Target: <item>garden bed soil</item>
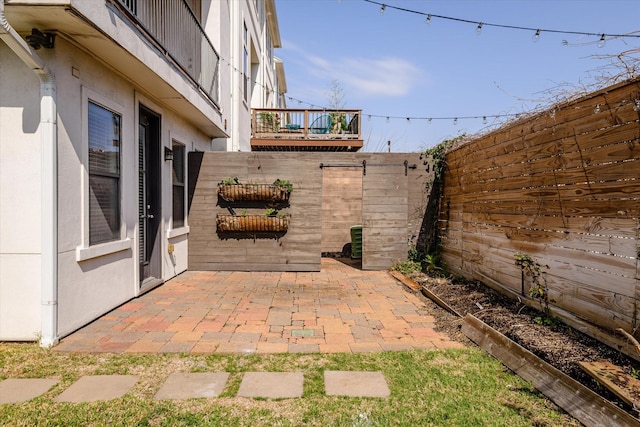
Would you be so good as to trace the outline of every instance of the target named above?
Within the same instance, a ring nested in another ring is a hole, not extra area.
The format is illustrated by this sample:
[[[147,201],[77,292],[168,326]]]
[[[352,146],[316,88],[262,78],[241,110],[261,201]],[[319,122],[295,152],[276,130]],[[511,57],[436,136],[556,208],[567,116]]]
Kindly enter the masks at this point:
[[[469,313],[564,373],[631,414],[637,418],[639,414],[638,410],[631,407],[606,388],[601,385],[581,369],[579,362],[607,361],[621,368],[627,374],[637,378],[640,372],[640,362],[632,359],[620,352],[560,322],[549,325],[541,324],[541,312],[522,304],[518,301],[505,296],[477,281],[454,281],[445,278],[433,277],[423,273],[411,273],[410,278],[436,295],[462,316]],[[434,313],[437,327],[441,332],[445,332],[453,339],[472,346],[472,342],[461,331],[463,319],[443,309],[435,309]]]

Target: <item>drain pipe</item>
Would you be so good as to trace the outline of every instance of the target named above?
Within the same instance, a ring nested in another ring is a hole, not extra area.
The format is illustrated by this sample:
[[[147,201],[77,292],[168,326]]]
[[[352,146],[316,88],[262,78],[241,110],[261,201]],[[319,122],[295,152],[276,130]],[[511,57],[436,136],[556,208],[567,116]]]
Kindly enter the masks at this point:
[[[26,43],[9,23],[6,18],[4,7],[5,0],[0,0],[0,38],[36,75],[40,81],[40,123],[39,127],[41,135],[41,255],[41,320],[40,343],[41,347],[50,347],[58,342],[58,310],[57,292],[58,288],[57,267],[57,129],[56,84],[54,77],[47,69],[41,58],[33,52]]]

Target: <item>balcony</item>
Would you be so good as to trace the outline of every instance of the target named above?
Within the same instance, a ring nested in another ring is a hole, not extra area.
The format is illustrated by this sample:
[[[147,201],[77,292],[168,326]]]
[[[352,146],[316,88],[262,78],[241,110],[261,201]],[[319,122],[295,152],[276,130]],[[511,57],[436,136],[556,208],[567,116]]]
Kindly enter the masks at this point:
[[[149,36],[163,52],[167,56],[187,74],[212,101],[218,104],[219,100],[219,56],[186,0],[157,0],[153,2],[134,0],[116,0],[134,20],[139,22]]]
[[[80,49],[121,75],[135,85],[137,92],[150,94],[164,106],[185,116],[205,134],[212,138],[228,138],[221,111],[228,108],[228,101],[220,97],[220,58],[204,31],[202,25],[190,5],[200,5],[197,0],[5,0],[5,12],[8,23],[22,36],[30,34],[33,28],[57,34],[52,52],[60,51],[60,59],[65,49],[75,55],[75,49]],[[86,76],[80,67],[80,79]],[[57,55],[49,55],[52,62]]]
[[[361,110],[320,110],[298,109],[253,109],[251,123],[252,127],[251,144],[252,151],[319,151],[342,152],[355,152],[364,146],[361,131]]]

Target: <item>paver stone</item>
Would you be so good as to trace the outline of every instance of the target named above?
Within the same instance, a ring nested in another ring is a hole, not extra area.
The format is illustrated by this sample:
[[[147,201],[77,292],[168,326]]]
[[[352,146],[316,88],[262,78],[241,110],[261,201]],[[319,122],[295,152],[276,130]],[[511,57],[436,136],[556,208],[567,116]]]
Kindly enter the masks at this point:
[[[170,375],[155,395],[155,400],[170,399],[175,400],[193,398],[211,398],[216,397],[221,394],[225,387],[230,373],[222,372],[218,373],[174,373]]]
[[[370,372],[360,371],[325,371],[324,377],[325,381],[325,391],[327,395],[338,395],[356,397],[388,397],[390,393],[387,383],[381,371]]]
[[[138,380],[138,376],[124,375],[96,375],[94,376],[84,376],[82,377],[54,399],[55,402],[70,402],[74,403],[85,402],[89,402],[114,399],[122,396],[130,390]]]
[[[46,393],[49,389],[60,381],[56,379],[21,379],[11,378],[0,382],[0,404],[25,402]]]
[[[246,372],[243,377],[237,395],[241,397],[256,397],[273,399],[284,398],[294,398],[302,396],[303,388],[303,372]]]

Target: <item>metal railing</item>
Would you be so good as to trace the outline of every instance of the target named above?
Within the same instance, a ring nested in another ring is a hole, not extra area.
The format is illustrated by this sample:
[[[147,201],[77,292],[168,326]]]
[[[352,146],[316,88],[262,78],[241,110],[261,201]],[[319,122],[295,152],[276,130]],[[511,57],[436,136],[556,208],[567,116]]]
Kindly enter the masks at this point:
[[[252,138],[310,139],[361,139],[361,110],[320,110],[298,109],[252,109]]]
[[[128,11],[179,67],[193,79],[212,101],[219,104],[219,62],[220,58],[204,31],[197,18],[185,0],[115,0]]]

